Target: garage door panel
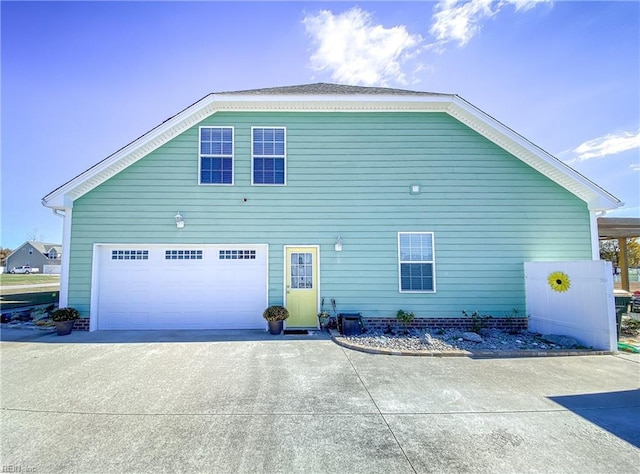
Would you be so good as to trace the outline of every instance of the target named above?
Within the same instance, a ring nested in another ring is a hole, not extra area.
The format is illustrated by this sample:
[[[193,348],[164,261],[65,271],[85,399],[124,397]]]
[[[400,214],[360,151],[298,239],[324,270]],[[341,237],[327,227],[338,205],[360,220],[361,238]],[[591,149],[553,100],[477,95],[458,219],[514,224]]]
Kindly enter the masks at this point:
[[[103,326],[99,325],[99,329],[145,329],[150,323],[149,313],[145,312],[137,312],[128,310],[126,311],[115,309],[109,309],[104,312],[104,318],[109,320],[109,325]]]
[[[97,290],[93,294],[98,299],[98,329],[134,329],[265,328],[265,323],[261,316],[267,301],[266,264],[267,246],[202,246],[184,249],[162,246],[137,244],[130,246],[104,246],[100,253]]]

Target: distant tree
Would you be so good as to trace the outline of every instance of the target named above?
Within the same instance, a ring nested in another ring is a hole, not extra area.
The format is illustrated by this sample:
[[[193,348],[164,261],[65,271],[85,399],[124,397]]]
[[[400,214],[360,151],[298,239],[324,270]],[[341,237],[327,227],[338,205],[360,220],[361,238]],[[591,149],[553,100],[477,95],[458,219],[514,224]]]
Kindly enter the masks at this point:
[[[600,259],[612,262],[614,267],[619,267],[619,262],[618,258],[619,254],[619,246],[617,240],[600,240]]]
[[[603,260],[611,261],[615,267],[619,267],[619,251],[620,253],[619,245],[617,240],[604,240],[600,242],[600,258]],[[628,268],[640,268],[640,243],[638,239],[628,239],[627,245],[628,255]]]
[[[11,255],[12,250],[8,248],[0,248],[0,266],[5,266],[6,264],[6,258],[7,258],[10,253]]]
[[[39,233],[37,228],[33,228],[29,233],[28,231],[26,235],[28,241],[43,241],[44,239],[43,234]]]
[[[630,239],[627,244],[628,248],[628,263],[629,267],[634,268],[640,268],[640,239]]]

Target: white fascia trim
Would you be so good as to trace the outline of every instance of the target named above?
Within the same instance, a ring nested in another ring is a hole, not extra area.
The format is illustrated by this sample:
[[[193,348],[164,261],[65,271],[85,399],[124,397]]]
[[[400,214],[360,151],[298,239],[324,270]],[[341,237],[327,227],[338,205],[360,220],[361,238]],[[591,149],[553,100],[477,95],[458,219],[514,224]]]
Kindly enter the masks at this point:
[[[487,114],[456,95],[417,96],[387,95],[278,95],[258,96],[247,94],[210,94],[48,195],[42,201],[44,206],[61,209],[71,209],[74,200],[80,197],[176,136],[218,111],[267,111],[330,112],[334,111],[359,112],[393,111],[404,112],[442,112],[447,113],[534,168],[587,203],[589,210],[605,210],[614,209],[622,205],[619,200],[574,170]]]
[[[257,101],[255,96],[245,95],[234,96],[228,95],[218,95],[216,99],[217,111],[268,111],[291,112],[368,112],[387,111],[446,112],[447,108],[451,102],[452,96],[379,96],[375,95],[367,96],[324,95],[312,96],[269,96],[261,97]]]
[[[452,116],[506,150],[586,202],[589,210],[605,210],[614,209],[622,205],[618,199],[570,167],[539,147],[535,145],[500,122],[458,96],[454,96],[449,112]]]
[[[210,115],[216,112],[213,95],[210,94],[140,137],[46,196],[42,200],[43,205],[50,208],[67,209],[72,207],[74,200],[85,194],[181,133]]]

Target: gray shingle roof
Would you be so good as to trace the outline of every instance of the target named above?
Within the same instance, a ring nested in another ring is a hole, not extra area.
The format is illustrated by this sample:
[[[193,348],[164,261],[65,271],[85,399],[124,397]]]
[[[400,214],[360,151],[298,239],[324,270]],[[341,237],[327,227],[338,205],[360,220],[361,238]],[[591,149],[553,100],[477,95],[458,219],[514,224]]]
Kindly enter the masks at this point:
[[[235,91],[221,92],[217,94],[252,95],[393,95],[416,96],[446,96],[450,94],[433,93],[381,87],[369,87],[337,84],[325,83],[314,83],[299,85],[267,88]]]
[[[30,244],[39,251],[43,254],[45,254],[49,252],[52,248],[55,248],[59,255],[60,254],[62,253],[62,247],[60,244],[48,243],[33,241],[29,241],[28,243]]]
[[[58,258],[60,258],[62,251],[62,245],[53,243],[46,243],[35,241],[26,241],[11,252],[7,258],[13,255],[23,248],[28,244],[30,245],[43,255],[47,255],[51,249],[55,249],[58,255]]]

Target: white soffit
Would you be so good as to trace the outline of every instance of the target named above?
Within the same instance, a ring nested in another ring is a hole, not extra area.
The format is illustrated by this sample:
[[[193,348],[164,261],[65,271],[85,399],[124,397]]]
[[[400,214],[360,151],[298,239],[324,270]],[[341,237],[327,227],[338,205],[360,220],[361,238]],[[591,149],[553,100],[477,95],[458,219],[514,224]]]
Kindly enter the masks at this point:
[[[213,114],[222,111],[369,112],[379,111],[418,112],[444,112],[449,114],[521,160],[586,202],[590,210],[614,209],[621,204],[616,198],[580,174],[466,101],[455,95],[422,96],[400,95],[274,95],[210,94],[129,144],[43,198],[43,205],[56,209],[71,208],[74,201],[167,142]]]

